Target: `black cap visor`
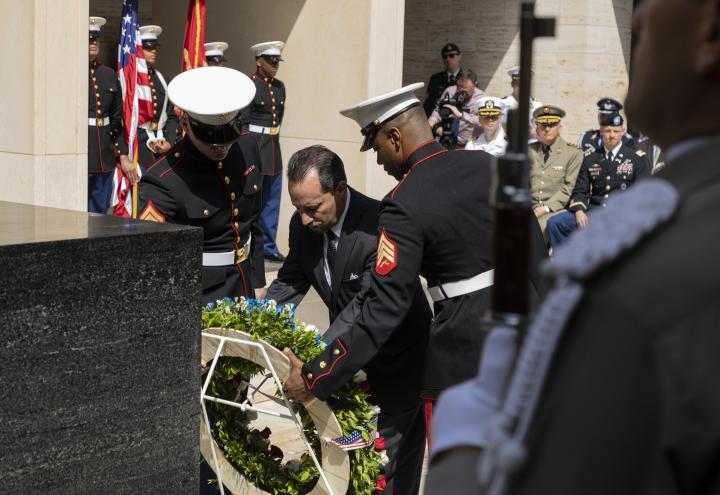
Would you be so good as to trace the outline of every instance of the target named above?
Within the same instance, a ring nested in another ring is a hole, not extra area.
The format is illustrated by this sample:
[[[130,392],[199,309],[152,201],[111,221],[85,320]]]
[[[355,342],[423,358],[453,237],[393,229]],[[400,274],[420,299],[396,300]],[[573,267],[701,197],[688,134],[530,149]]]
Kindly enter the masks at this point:
[[[261,56],[264,60],[270,64],[274,65],[277,64],[283,60],[280,55],[261,55]]]
[[[240,113],[234,119],[226,124],[220,125],[213,125],[202,123],[188,115],[188,119],[193,132],[197,138],[207,144],[214,145],[222,145],[229,144],[237,140],[240,136],[242,132],[241,115]]]
[[[155,49],[158,45],[159,47],[159,42],[156,40],[143,40],[142,43],[142,48],[148,50]]]
[[[98,31],[89,31],[89,40],[96,40],[100,38],[100,32]]]
[[[420,102],[413,102],[413,103],[385,119],[381,122],[377,120],[372,121],[370,124],[361,129],[361,133],[364,137],[360,151],[363,152],[372,148],[375,138],[377,133],[384,124],[396,118],[396,117],[410,109],[420,105]]]

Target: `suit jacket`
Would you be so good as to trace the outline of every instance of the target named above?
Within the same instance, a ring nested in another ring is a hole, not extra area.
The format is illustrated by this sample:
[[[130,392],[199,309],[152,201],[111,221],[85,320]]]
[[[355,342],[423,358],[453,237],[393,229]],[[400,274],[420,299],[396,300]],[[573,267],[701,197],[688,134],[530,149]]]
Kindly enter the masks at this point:
[[[428,118],[433,113],[442,94],[446,88],[456,83],[455,77],[450,77],[444,69],[443,71],[434,74],[430,77],[427,88],[427,97],[423,105],[425,111]]]
[[[720,233],[716,219],[720,204],[720,170],[717,166],[720,138],[715,138],[672,160],[656,176],[669,181],[679,192],[679,202],[673,218],[586,281],[586,292],[558,343],[527,441],[529,452],[527,464],[518,474],[510,494],[537,494],[692,495],[720,493],[720,338],[720,308],[716,303],[720,297],[720,259],[717,255]]]
[[[360,311],[370,285],[371,273],[375,265],[377,242],[379,202],[350,189],[351,196],[339,241],[331,290],[327,284],[324,272],[323,235],[315,233],[301,224],[299,216],[295,213],[290,224],[289,254],[276,279],[269,287],[267,297],[282,303],[299,303],[312,285],[328,307],[331,329],[323,336],[327,343],[343,335],[360,315]],[[378,353],[363,369],[367,373],[374,401],[386,412],[397,412],[417,405],[419,395],[431,316],[430,309],[417,280],[416,291],[407,315]]]

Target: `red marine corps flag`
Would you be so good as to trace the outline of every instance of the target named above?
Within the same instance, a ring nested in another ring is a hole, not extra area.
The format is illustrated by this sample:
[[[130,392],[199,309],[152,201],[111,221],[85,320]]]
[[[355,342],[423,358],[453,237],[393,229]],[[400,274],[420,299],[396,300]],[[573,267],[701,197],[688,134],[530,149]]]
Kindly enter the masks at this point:
[[[205,27],[206,5],[205,0],[189,0],[188,10],[184,35],[182,57],[182,72],[206,65],[204,44],[205,36]]]
[[[128,157],[138,171],[137,164],[137,130],[139,126],[151,120],[153,113],[151,94],[147,66],[141,44],[138,20],[138,0],[124,0],[122,9],[120,42],[118,46],[118,73],[122,94],[123,140],[128,148]],[[136,201],[137,186],[133,186],[133,194],[130,196],[130,184],[118,163],[113,180],[113,189],[111,203],[115,215],[124,217],[135,216],[133,205]]]

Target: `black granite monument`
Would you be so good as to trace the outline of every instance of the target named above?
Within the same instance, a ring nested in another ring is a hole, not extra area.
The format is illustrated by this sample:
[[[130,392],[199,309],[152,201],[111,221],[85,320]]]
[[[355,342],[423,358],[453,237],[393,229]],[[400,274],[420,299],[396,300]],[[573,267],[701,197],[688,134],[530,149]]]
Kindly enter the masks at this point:
[[[198,485],[199,441],[199,363],[202,230],[196,228],[123,219],[63,210],[0,202],[0,493],[23,494],[77,493],[130,494],[196,493]]]

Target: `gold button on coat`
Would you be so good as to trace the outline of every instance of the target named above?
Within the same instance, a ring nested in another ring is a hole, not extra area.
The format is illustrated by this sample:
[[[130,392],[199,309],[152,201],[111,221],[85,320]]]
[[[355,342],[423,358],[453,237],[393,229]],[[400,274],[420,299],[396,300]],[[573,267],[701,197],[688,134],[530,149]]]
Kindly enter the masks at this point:
[[[230,194],[231,200],[233,200],[234,201],[236,197],[236,196],[235,192],[231,192],[231,196]]]
[[[339,355],[340,352],[339,349],[334,349],[333,351],[333,355]]]
[[[313,378],[313,374],[311,373],[307,373],[307,377],[308,379],[312,379]]]
[[[226,176],[225,176],[224,180],[226,184],[229,184],[230,182],[230,178]]]
[[[324,369],[327,365],[328,364],[324,361],[320,361],[319,366],[319,367]]]
[[[209,216],[209,210],[205,209],[204,211],[203,209],[203,216]]]

